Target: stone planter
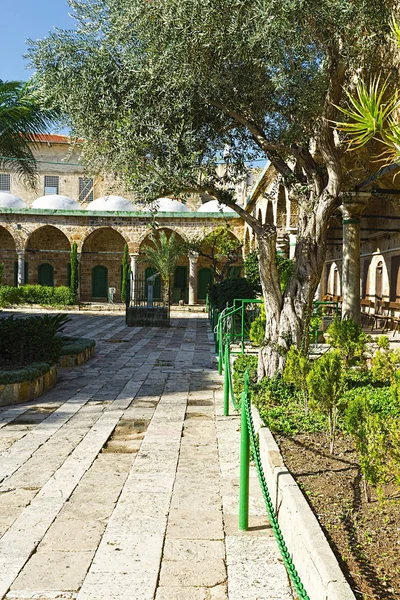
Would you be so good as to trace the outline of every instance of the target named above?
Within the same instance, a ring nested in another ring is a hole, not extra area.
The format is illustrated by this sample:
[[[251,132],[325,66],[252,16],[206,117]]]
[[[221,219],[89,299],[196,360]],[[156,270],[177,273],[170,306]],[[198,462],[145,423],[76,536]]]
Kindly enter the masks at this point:
[[[62,368],[68,368],[82,365],[95,356],[95,346],[90,347],[92,348],[87,348],[81,352],[75,354],[67,355],[63,355],[58,362],[58,366]]]
[[[0,385],[0,406],[5,406],[29,401],[45,393],[55,385],[57,381],[57,365],[52,365],[48,372],[31,381],[23,381],[23,382]]]

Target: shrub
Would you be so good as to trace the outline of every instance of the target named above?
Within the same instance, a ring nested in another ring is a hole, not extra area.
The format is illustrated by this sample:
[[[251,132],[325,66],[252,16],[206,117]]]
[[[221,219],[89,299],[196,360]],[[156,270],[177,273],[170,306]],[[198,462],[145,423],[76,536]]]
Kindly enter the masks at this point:
[[[400,350],[391,350],[389,347],[389,339],[385,336],[381,336],[378,340],[378,349],[372,359],[371,371],[375,381],[387,384],[394,383],[395,381],[395,373],[399,370],[400,360]]]
[[[16,369],[0,371],[0,385],[4,385],[16,383],[20,383],[26,381],[32,381],[36,379],[50,370],[50,366],[48,362],[44,363],[33,363],[26,367]]]
[[[0,319],[0,362],[5,365],[9,364],[16,365],[23,365],[35,362],[57,362],[60,356],[62,341],[61,337],[55,335],[62,330],[69,317],[61,314],[59,315],[47,315],[24,318],[17,318],[11,317]]]
[[[283,375],[284,381],[289,384],[293,384],[296,389],[302,392],[304,403],[304,411],[307,415],[308,409],[308,393],[307,376],[310,370],[311,366],[310,360],[307,354],[305,354],[298,350],[293,346],[291,346],[287,354],[285,367]]]
[[[258,360],[257,356],[248,354],[240,355],[235,359],[233,365],[233,390],[236,397],[238,399],[244,388],[244,375],[246,370],[250,371],[249,372],[249,381],[251,386],[254,386],[257,380],[257,370]]]
[[[280,284],[281,289],[282,293],[284,292],[287,284],[293,272],[294,268],[294,260],[286,258],[276,253],[276,262]]]
[[[22,300],[21,288],[17,288],[12,286],[0,286],[0,307],[6,307],[21,304]]]
[[[310,407],[312,407],[328,417],[330,442],[330,453],[334,454],[334,448],[337,424],[338,413],[341,406],[341,400],[343,388],[343,378],[341,354],[337,349],[326,353],[314,362],[313,366],[307,377],[307,383],[310,402]]]
[[[212,284],[209,289],[209,300],[214,308],[215,307],[221,312],[227,305],[232,307],[234,299],[240,298],[245,299],[251,299],[255,298],[255,292],[252,284],[245,279],[242,278],[233,280],[228,279],[216,284]]]
[[[248,253],[245,259],[244,264],[245,279],[252,285],[254,290],[258,293],[261,293],[261,287],[259,269],[259,257],[258,252],[259,251],[255,250]]]
[[[257,407],[264,422],[274,433],[286,435],[294,435],[300,433],[311,433],[327,431],[327,421],[326,416],[314,411],[310,411],[307,415],[304,412],[302,397],[298,390],[291,384],[286,384],[280,373],[271,378],[263,378],[255,387],[252,394],[254,403]]]
[[[265,337],[266,323],[266,319],[264,303],[262,303],[261,306],[260,315],[252,322],[250,327],[249,336],[253,346],[261,346],[263,341]]]
[[[76,303],[76,297],[74,291],[70,288],[66,286],[61,286],[54,288],[53,296],[50,306],[70,306]]]
[[[4,273],[4,263],[0,263],[0,285],[1,287]]]
[[[96,344],[95,340],[85,338],[81,338],[67,337],[63,336],[62,339],[61,356],[77,354],[83,352],[87,349],[92,348]]]
[[[366,349],[366,344],[370,341],[370,337],[363,332],[360,326],[350,319],[341,320],[336,316],[333,321],[329,326],[327,330],[327,340],[333,347],[338,349],[346,365],[350,365],[363,360]]]

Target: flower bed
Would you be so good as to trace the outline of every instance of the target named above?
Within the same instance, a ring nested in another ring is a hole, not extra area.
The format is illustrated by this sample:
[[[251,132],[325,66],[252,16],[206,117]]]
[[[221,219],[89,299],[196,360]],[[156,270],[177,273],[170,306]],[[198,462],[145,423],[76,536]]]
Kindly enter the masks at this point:
[[[95,341],[90,339],[69,337],[63,337],[63,344],[61,350],[61,356],[58,362],[58,366],[64,368],[78,366],[83,364],[95,356]]]

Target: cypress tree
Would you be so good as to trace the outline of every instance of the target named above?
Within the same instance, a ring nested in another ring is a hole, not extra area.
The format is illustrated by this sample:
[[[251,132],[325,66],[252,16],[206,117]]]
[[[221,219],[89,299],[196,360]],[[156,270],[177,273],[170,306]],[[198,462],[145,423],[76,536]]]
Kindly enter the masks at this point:
[[[76,297],[78,292],[79,278],[79,265],[77,253],[77,246],[76,242],[74,242],[71,249],[70,256],[71,271],[70,288],[73,292]]]
[[[130,268],[130,260],[128,246],[126,243],[124,247],[124,252],[122,262],[122,271],[121,294],[121,301],[125,303],[128,288],[128,284]]]

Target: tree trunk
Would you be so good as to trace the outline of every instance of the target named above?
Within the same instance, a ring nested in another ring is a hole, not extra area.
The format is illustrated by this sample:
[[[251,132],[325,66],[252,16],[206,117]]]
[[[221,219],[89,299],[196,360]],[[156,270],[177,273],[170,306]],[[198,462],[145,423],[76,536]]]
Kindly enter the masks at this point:
[[[264,299],[266,318],[266,329],[264,342],[259,354],[258,373],[259,380],[265,375],[270,377],[279,370],[283,369],[287,350],[293,345],[307,349],[308,341],[308,328],[314,296],[321,276],[326,254],[326,238],[329,219],[337,204],[336,199],[325,192],[314,202],[310,201],[309,206],[314,205],[314,209],[300,209],[295,257],[295,268],[283,294],[280,289],[275,260],[276,244],[276,228],[269,224],[263,225],[258,236],[260,277]]]

